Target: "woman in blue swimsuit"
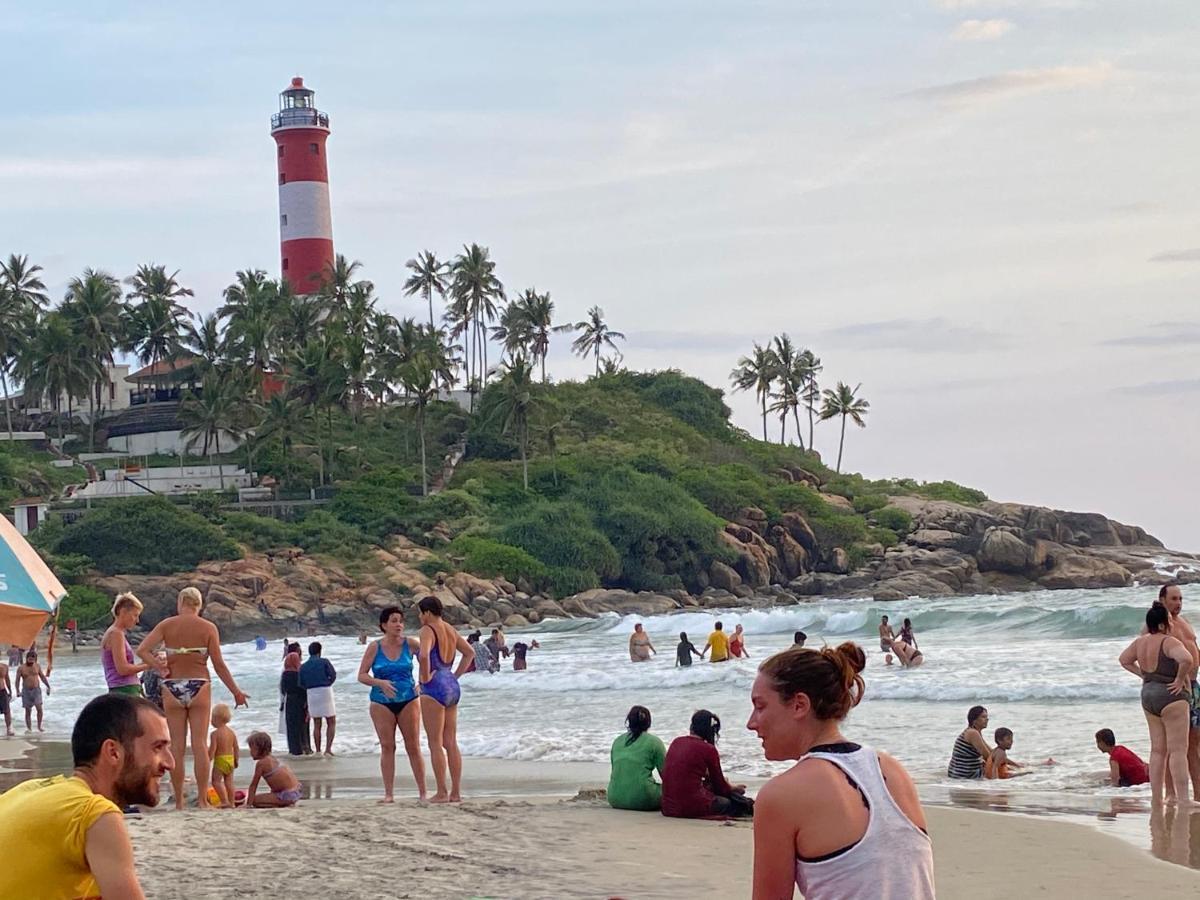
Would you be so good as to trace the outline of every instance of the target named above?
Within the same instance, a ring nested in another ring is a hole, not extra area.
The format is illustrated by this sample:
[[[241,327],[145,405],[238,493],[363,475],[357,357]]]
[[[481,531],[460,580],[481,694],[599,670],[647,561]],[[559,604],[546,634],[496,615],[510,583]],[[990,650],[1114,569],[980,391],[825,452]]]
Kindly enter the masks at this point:
[[[457,707],[460,697],[459,677],[467,670],[475,655],[474,649],[454,627],[444,621],[442,602],[435,596],[429,595],[418,602],[419,615],[422,626],[420,634],[420,673],[421,711],[428,740],[437,789],[431,803],[460,802],[462,761],[457,742]],[[462,654],[456,671],[450,671],[456,652]],[[446,775],[448,766],[450,777],[450,789],[447,793]]]
[[[381,745],[380,767],[385,791],[382,803],[392,803],[395,777],[396,729],[400,731],[421,802],[426,800],[425,772],[419,738],[420,722],[418,696],[413,677],[413,661],[420,647],[417,639],[405,637],[403,611],[392,605],[382,610],[379,616],[379,625],[384,637],[368,644],[360,665],[358,681],[370,687],[370,716]]]

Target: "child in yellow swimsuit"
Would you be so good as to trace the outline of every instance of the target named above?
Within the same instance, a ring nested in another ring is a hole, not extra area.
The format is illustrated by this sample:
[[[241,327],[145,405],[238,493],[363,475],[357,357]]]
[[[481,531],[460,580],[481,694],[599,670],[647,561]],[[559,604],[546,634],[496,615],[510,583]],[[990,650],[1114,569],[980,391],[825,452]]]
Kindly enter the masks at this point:
[[[233,808],[235,795],[233,774],[239,763],[238,738],[229,725],[233,714],[227,704],[221,703],[213,707],[211,722],[214,730],[211,732],[208,751],[212,762],[211,783],[219,798],[221,808]]]

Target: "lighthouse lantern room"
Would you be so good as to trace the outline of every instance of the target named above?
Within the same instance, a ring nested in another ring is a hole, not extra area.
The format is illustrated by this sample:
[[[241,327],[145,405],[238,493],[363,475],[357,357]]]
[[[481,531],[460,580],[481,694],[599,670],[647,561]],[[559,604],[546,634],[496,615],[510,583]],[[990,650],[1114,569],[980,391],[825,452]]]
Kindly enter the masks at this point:
[[[328,115],[316,109],[313,90],[305,86],[301,77],[295,77],[280,96],[280,110],[271,119],[271,132],[277,146],[281,251],[281,275],[297,294],[308,294],[317,292],[334,259],[326,155],[326,141],[330,132]]]

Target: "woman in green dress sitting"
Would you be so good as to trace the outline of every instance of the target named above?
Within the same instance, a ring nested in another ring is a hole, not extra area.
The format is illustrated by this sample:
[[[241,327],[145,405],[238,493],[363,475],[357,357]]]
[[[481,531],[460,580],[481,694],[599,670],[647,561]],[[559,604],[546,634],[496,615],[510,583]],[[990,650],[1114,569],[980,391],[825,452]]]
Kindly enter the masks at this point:
[[[608,802],[612,808],[643,811],[658,811],[661,806],[662,791],[661,782],[652,777],[656,770],[661,780],[666,751],[662,740],[649,733],[652,718],[649,710],[642,706],[632,706],[626,718],[627,731],[614,740],[611,750],[611,773],[607,793]]]

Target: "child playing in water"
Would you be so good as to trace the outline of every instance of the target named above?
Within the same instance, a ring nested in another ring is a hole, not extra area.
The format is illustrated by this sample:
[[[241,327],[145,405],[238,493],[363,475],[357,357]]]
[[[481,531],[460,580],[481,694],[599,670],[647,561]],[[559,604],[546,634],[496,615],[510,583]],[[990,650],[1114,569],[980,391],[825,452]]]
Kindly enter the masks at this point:
[[[1112,730],[1105,728],[1096,732],[1095,738],[1098,749],[1110,757],[1110,784],[1115,787],[1128,787],[1149,783],[1148,765],[1130,749],[1116,743],[1115,736]]]
[[[250,734],[247,741],[251,756],[257,763],[247,792],[246,807],[273,808],[294,806],[301,797],[301,785],[294,773],[288,766],[278,761],[272,754],[272,739],[266,732],[256,731]],[[256,794],[256,789],[260,779],[264,780],[270,789],[270,793]]]
[[[212,761],[211,783],[218,796],[220,808],[232,808],[235,804],[235,798],[233,774],[239,763],[239,750],[237,736],[229,726],[233,714],[227,704],[221,703],[214,706],[211,717],[213,730],[210,736],[208,751],[209,757]]]
[[[1017,769],[1028,770],[1027,766],[1008,757],[1007,753],[1013,747],[1013,733],[1010,729],[1001,727],[994,732],[995,747],[985,766],[985,777],[991,779],[1007,779],[1019,775],[1028,774],[1028,771],[1014,772],[1009,769]]]

